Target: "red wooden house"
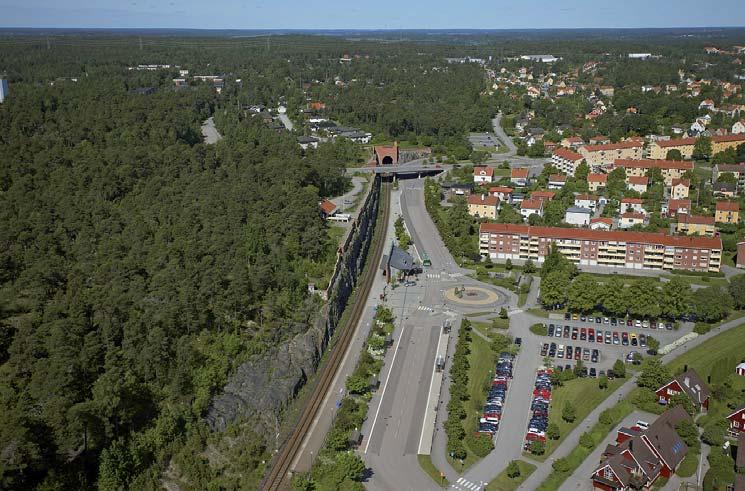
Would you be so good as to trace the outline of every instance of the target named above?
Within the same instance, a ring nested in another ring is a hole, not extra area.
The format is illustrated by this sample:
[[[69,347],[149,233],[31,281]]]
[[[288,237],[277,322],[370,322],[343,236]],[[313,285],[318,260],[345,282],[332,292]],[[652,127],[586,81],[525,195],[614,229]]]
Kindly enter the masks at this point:
[[[745,434],[745,404],[739,406],[736,410],[727,416],[729,423],[729,432],[730,436],[736,437],[741,434]]]
[[[669,403],[670,398],[681,393],[687,395],[694,405],[699,411],[704,411],[708,409],[709,399],[711,392],[709,388],[694,369],[689,369],[672,380],[655,391],[659,403],[665,405]]]

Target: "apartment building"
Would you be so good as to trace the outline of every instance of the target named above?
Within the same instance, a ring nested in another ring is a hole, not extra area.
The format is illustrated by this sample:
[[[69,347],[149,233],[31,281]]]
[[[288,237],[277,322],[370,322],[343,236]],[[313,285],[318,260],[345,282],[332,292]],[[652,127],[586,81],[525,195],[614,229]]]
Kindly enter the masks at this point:
[[[675,229],[676,233],[690,235],[698,235],[710,237],[714,236],[716,232],[715,219],[716,218],[707,216],[684,214],[678,214]]]
[[[722,174],[732,173],[737,183],[737,190],[738,192],[745,187],[745,163],[740,163],[738,164],[715,164],[713,167],[712,177],[714,182],[717,182]]]
[[[599,266],[613,268],[667,270],[719,271],[721,263],[722,243],[718,237],[675,236],[657,233],[596,230],[533,226],[517,224],[500,224],[490,223],[480,225],[480,252],[482,256],[488,256],[493,260],[531,260],[536,263],[542,263],[549,252],[551,243],[557,244],[560,252],[573,262],[580,265]]]
[[[611,166],[615,160],[626,160],[641,159],[643,150],[643,141],[639,140],[629,140],[618,143],[614,143],[595,145],[585,145],[579,148],[579,152],[590,166]]]
[[[567,148],[559,147],[553,152],[552,159],[552,164],[556,169],[565,174],[570,176],[574,176],[575,170],[581,163],[584,158],[581,154]]]
[[[716,201],[715,218],[717,223],[728,223],[737,224],[739,219],[739,203],[735,201]]]
[[[684,159],[692,159],[693,149],[697,138],[693,137],[689,137],[685,138],[673,139],[652,142],[649,147],[649,159],[666,159],[668,151],[673,150],[679,150]]]
[[[680,151],[683,158],[688,159],[692,158],[694,148],[697,138],[693,137],[688,138],[674,139],[663,141],[657,141],[652,143],[649,148],[649,157],[652,159],[665,159],[669,150],[676,149]],[[729,135],[716,135],[711,137],[712,155],[723,151],[729,148],[735,148],[739,145],[745,142],[745,134],[733,134]]]
[[[647,159],[639,160],[619,159],[613,162],[613,168],[621,167],[625,169],[627,178],[631,176],[646,176],[649,170],[655,168],[660,169],[662,175],[666,186],[671,186],[673,179],[681,179],[683,175],[686,171],[693,170],[693,162],[687,161],[663,160],[657,160]]]

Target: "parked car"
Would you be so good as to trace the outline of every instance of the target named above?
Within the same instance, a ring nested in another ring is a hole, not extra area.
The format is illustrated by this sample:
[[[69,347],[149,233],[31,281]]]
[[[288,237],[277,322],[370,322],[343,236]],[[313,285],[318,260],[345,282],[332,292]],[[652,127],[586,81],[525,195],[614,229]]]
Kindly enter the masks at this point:
[[[613,332],[613,344],[617,345],[620,344],[620,340],[619,333],[617,332]]]
[[[554,335],[554,328],[555,330],[554,324],[549,324],[547,334],[549,337],[553,337]]]
[[[595,317],[595,321],[597,325],[598,324],[602,323],[602,321],[601,317]]]
[[[578,328],[576,327],[575,326],[572,330],[571,339],[573,340],[577,340],[578,334]]]
[[[567,320],[571,320],[571,315],[568,311],[566,314],[565,312],[564,319]]]
[[[575,354],[574,359],[576,360],[580,360],[582,357],[582,349],[578,347],[575,350]]]
[[[587,340],[587,332],[586,328],[581,328],[580,331],[580,340],[584,341]]]
[[[582,359],[585,361],[589,361],[590,359],[590,351],[588,348],[584,348],[582,351]]]
[[[638,339],[636,333],[631,333],[629,334],[630,344],[633,346],[637,346],[638,344]]]
[[[585,315],[580,315],[580,321],[585,322],[587,319]]]
[[[625,331],[623,332],[622,333],[622,345],[627,346],[629,345],[629,337],[627,332]]]
[[[603,323],[605,324],[609,324],[610,323],[610,319],[608,317],[604,317],[603,319]]]
[[[571,326],[565,324],[563,332],[563,336],[564,338],[568,338],[570,335],[571,330]]]
[[[639,346],[642,347],[646,347],[647,345],[646,337],[644,334],[640,334],[639,337]]]
[[[610,344],[612,343],[611,336],[611,332],[609,331],[605,331],[605,344]]]
[[[589,376],[594,378],[595,377],[597,376],[596,371],[597,370],[593,367],[592,366],[589,370]]]
[[[568,359],[572,359],[573,357],[573,347],[569,345],[568,345],[565,352],[566,354],[566,358]]]
[[[563,358],[564,356],[565,349],[564,345],[560,345],[558,346],[557,355],[556,353],[557,358]]]
[[[591,360],[593,363],[597,363],[599,358],[599,350],[593,348],[591,356]]]
[[[514,344],[518,346],[521,346],[522,342],[522,338],[520,337],[516,337],[514,341]]]
[[[673,328],[673,324],[669,322],[667,323],[665,323],[665,328],[668,330],[672,330]]]
[[[548,343],[544,343],[542,347],[540,352],[540,356],[544,357],[548,355],[549,345]]]
[[[638,328],[641,328],[643,326],[642,322],[638,319],[637,318],[634,322],[634,326]]]
[[[633,327],[634,324],[632,319],[628,319],[626,322],[626,325],[629,327]]]

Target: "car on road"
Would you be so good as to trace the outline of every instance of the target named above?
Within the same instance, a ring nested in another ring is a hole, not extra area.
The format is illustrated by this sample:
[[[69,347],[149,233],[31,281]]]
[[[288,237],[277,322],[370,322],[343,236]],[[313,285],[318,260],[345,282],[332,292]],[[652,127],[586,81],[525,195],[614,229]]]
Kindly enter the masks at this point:
[[[404,281],[404,286],[407,287],[411,287],[416,286],[416,282],[412,281],[406,281],[405,283]]]
[[[516,337],[514,341],[514,344],[518,346],[522,345],[522,338],[520,337]]]

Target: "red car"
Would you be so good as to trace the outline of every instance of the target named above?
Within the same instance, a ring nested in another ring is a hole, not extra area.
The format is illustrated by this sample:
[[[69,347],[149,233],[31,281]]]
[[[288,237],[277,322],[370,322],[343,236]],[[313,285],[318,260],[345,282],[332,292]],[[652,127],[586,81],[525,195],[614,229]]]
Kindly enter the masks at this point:
[[[582,349],[578,347],[579,348],[575,349],[574,358],[576,360],[580,360],[582,357]]]
[[[580,340],[586,340],[587,338],[587,329],[585,328],[581,328],[580,333]]]

